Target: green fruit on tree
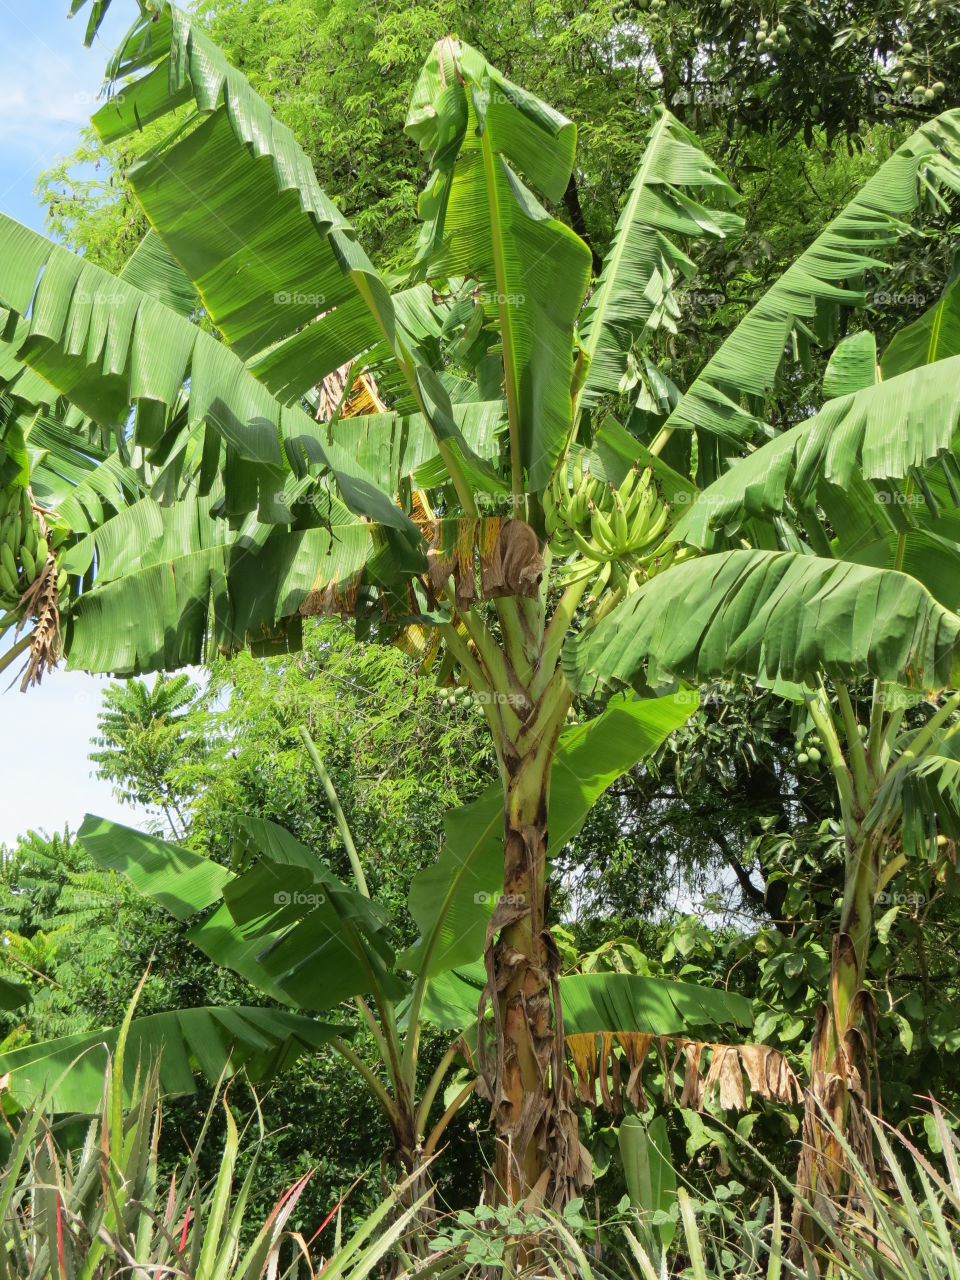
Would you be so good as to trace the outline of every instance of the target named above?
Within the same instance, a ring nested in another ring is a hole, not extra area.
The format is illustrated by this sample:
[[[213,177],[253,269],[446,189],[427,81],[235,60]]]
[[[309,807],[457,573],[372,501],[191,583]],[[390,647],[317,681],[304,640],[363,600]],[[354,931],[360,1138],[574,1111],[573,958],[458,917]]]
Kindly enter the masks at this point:
[[[29,584],[33,582],[37,575],[37,565],[27,546],[25,544],[20,547],[20,556],[25,578]]]
[[[822,757],[819,749],[815,746],[811,746],[807,753],[810,761],[815,764],[820,762]]]
[[[16,563],[10,543],[4,540],[0,545],[0,560],[9,578],[16,582],[19,576]]]
[[[913,44],[909,41],[905,41],[901,48],[901,53],[905,56],[910,56],[913,52]]]
[[[800,765],[804,765],[808,762],[809,758],[808,753],[804,752],[800,752],[797,756],[797,763]]]

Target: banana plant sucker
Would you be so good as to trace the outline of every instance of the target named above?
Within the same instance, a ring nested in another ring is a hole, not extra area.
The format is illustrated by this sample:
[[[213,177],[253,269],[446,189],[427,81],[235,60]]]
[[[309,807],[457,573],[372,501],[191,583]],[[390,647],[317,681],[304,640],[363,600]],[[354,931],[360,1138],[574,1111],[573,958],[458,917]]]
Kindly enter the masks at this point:
[[[440,1088],[457,1056],[469,1052],[459,1035],[451,1044],[433,1072],[419,1101],[417,1097],[418,1054],[418,1018],[410,1017],[406,1032],[402,1032],[394,1003],[382,991],[371,974],[371,1004],[361,996],[353,997],[355,1006],[373,1042],[377,1060],[376,1069],[348,1042],[337,1036],[331,1042],[333,1048],[359,1073],[389,1126],[393,1142],[393,1160],[397,1176],[408,1179],[428,1166],[448,1125],[473,1091],[472,1081],[459,1090],[431,1129],[426,1128]],[[367,881],[351,831],[332,780],[306,728],[301,726],[299,733],[312,767],[324,790],[346,850],[357,889],[365,897],[370,897]],[[414,1177],[405,1194],[411,1202],[424,1192],[426,1185]],[[423,993],[418,987],[417,1010]]]
[[[844,879],[839,923],[831,945],[830,993],[819,1010],[811,1046],[810,1082],[805,1098],[801,1156],[796,1184],[809,1202],[820,1192],[832,1197],[845,1197],[854,1190],[848,1158],[834,1131],[841,1133],[867,1171],[873,1170],[872,1135],[867,1115],[873,1108],[871,1077],[876,1061],[873,1046],[878,1006],[866,986],[877,896],[904,865],[904,853],[897,849],[902,810],[898,789],[890,785],[898,773],[920,762],[960,703],[960,695],[950,696],[919,732],[902,737],[901,730],[905,704],[901,697],[888,707],[887,689],[875,681],[865,733],[860,725],[848,689],[837,681],[835,707],[823,686],[805,699],[808,711],[820,735],[837,788],[844,836]],[[812,1241],[816,1228],[798,1196],[793,1210],[796,1236]]]

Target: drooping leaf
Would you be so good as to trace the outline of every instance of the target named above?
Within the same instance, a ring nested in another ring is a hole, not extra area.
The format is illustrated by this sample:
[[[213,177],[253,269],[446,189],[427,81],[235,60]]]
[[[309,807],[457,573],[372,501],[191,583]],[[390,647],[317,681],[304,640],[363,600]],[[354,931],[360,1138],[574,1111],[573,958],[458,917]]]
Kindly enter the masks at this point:
[[[616,1032],[661,1035],[670,1035],[696,1028],[725,1025],[752,1026],[753,1018],[750,1002],[740,995],[718,988],[666,979],[619,973],[593,973],[566,976],[559,980],[566,1035]]]
[[[852,200],[769,289],[712,356],[668,418],[665,427],[709,433],[733,442],[762,437],[763,423],[741,400],[745,395],[762,398],[774,388],[792,332],[800,326],[810,337],[816,329],[829,346],[836,309],[864,306],[866,299],[862,281],[867,272],[884,268],[882,255],[898,243],[931,187],[960,191],[960,111],[948,111],[923,125],[887,160]]]
[[[385,922],[374,905],[341,882],[312,851],[275,824],[251,817],[240,819],[236,830],[245,850],[246,869],[236,873],[188,849],[107,820],[87,816],[78,837],[98,865],[125,875],[136,889],[181,921],[193,921],[186,937],[216,963],[234,970],[271,997],[300,1009],[330,1008],[351,995],[376,991],[389,997],[401,996],[407,988],[391,973],[393,954],[385,935]]]
[[[209,630],[214,643],[228,652],[274,632],[290,619],[298,620],[299,606],[333,582],[348,586],[374,553],[375,526],[351,516],[337,499],[328,498],[328,526],[299,530],[261,524],[251,515],[238,529],[211,515],[196,494],[190,494],[171,507],[163,507],[146,497],[111,519],[66,554],[65,565],[72,572],[85,573],[96,549],[97,588],[84,593],[71,608],[66,641],[69,667],[128,674],[159,669],[174,669],[202,660]]]
[[[848,336],[840,342],[833,351],[824,374],[823,392],[826,399],[848,395],[875,384],[878,380],[876,340],[872,332],[865,330]]]
[[[956,685],[960,676],[960,618],[938,604],[924,587],[906,574],[787,552],[741,550],[719,553],[679,565],[647,582],[593,628],[566,642],[563,667],[574,689],[642,683],[646,663],[650,679],[662,678],[663,673],[695,681],[739,673],[768,684],[781,680],[798,684],[815,681],[821,673],[847,680],[869,677],[932,691]]]
[[[750,1002],[742,996],[716,988],[666,978],[614,973],[566,975],[558,980],[566,1036],[591,1036],[607,1034],[669,1036],[721,1026],[751,1027],[753,1020]],[[449,1031],[464,1029],[475,1019],[486,976],[481,960],[465,965],[457,965],[431,979],[423,1007],[423,1017]]]
[[[210,1007],[150,1015],[132,1020],[124,1058],[124,1102],[129,1104],[138,1067],[143,1070],[159,1062],[161,1091],[169,1095],[191,1095],[197,1093],[196,1074],[214,1084],[225,1070],[228,1076],[243,1068],[252,1080],[265,1080],[293,1065],[299,1057],[327,1043],[332,1036],[345,1034],[343,1028],[283,1010],[248,1006]],[[94,1112],[102,1099],[107,1055],[117,1046],[117,1027],[38,1043],[0,1055],[0,1073],[10,1073],[9,1090],[20,1104],[28,1105],[55,1084],[46,1102],[54,1112]]]
[[[251,361],[250,368],[265,388],[289,405],[342,364],[384,344],[439,440],[454,452],[477,487],[500,487],[493,470],[469,449],[452,414],[449,396],[429,366],[418,363],[410,351],[416,341],[401,331],[389,292],[355,238],[353,229],[324,193],[300,144],[189,15],[169,3],[156,15],[145,14],[111,64],[110,75],[125,86],[96,113],[93,124],[105,141],[115,141],[188,104],[192,113],[189,123],[130,169],[128,178],[155,231],[198,291],[204,307],[237,356]]]
[[[819,412],[744,458],[702,492],[672,532],[675,539],[699,546],[708,545],[712,529],[734,532],[748,516],[767,517],[782,514],[788,494],[800,502],[814,494],[821,479],[842,490],[850,486],[855,473],[869,480],[890,480],[906,478],[913,468],[927,467],[948,451],[960,457],[957,427],[960,420],[960,355],[922,367],[827,402]]]
[[[247,816],[241,823],[249,848],[257,857],[256,863],[224,885],[224,902],[245,939],[261,938],[264,946],[256,958],[270,977],[303,1008],[328,1009],[347,997],[374,992],[391,1000],[406,994],[406,984],[392,973],[394,955],[386,938],[384,917],[370,900],[342,883],[315,854],[276,824]]]

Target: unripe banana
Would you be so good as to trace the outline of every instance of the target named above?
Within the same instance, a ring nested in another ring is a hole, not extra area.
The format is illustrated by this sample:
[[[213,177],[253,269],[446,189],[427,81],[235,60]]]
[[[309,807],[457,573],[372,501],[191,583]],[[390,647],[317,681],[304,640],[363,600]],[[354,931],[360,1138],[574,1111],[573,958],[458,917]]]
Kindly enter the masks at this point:
[[[25,578],[28,584],[32,583],[35,579],[37,575],[37,567],[34,559],[26,545],[22,545],[20,549],[20,556]]]
[[[604,562],[596,576],[591,587],[590,596],[594,600],[598,598],[607,584],[611,576],[612,569],[615,562],[609,559]]]
[[[591,508],[590,514],[591,530],[594,541],[602,548],[612,553],[617,550],[615,537],[609,522],[596,505]]]
[[[553,535],[559,523],[558,510],[552,486],[548,485],[543,495],[544,526],[548,535]]]
[[[625,505],[628,503],[637,482],[638,474],[636,467],[631,467],[627,472],[618,490],[619,496],[621,500]]]
[[[11,597],[15,602],[19,595],[16,580],[11,578],[4,558],[0,565],[0,589],[5,597]]]
[[[628,523],[626,517],[624,504],[618,491],[613,492],[613,509],[612,513],[613,529],[615,534],[618,550],[622,553],[628,551],[630,543]]]
[[[34,519],[33,515],[32,506],[29,493],[26,487],[22,487],[20,493],[20,503],[22,526],[24,528]]]
[[[656,495],[654,490],[648,488],[639,494],[632,515],[630,527],[630,546],[637,549],[644,547],[649,540],[648,530],[650,526],[653,510],[656,504]]]
[[[578,530],[574,529],[571,533],[578,550],[584,556],[597,563],[603,562],[610,559],[604,550],[594,541],[589,542],[580,534]]]
[[[0,544],[0,560],[9,578],[16,584],[19,575],[13,553],[9,543],[5,541]]]
[[[663,504],[660,508],[652,524],[647,532],[646,538],[647,542],[651,542],[659,538],[666,526],[669,516],[669,508],[667,504]]]
[[[582,526],[588,518],[589,512],[589,499],[585,487],[581,486],[573,496],[567,509],[568,520],[571,525],[577,527]]]
[[[607,491],[607,487],[603,481],[596,477],[591,475],[588,479],[587,484],[587,497],[596,505],[602,502]]]

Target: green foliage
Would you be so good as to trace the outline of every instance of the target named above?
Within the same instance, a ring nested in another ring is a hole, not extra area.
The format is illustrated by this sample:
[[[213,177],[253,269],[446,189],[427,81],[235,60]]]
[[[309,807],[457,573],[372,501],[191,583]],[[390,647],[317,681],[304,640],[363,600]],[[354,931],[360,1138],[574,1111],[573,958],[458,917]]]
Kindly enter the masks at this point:
[[[143,680],[132,680],[123,685],[112,685],[106,690],[98,717],[98,732],[90,758],[99,776],[112,782],[119,799],[144,807],[161,809],[173,836],[184,836],[187,828],[182,808],[184,797],[196,788],[195,778],[204,776],[206,759],[213,746],[205,735],[211,726],[195,713],[197,692],[186,673],[167,679],[159,674],[150,689]]]
[[[569,461],[605,486],[649,464],[675,495],[704,492],[653,559],[638,592],[615,608],[622,577],[596,574],[563,663],[570,682],[591,697],[597,681],[648,689],[662,676],[752,677],[805,704],[791,760],[781,717],[758,727],[774,750],[760,813],[707,814],[713,827],[691,842],[702,867],[723,859],[754,916],[766,911],[774,927],[750,934],[716,930],[684,911],[653,964],[637,945],[615,943],[580,984],[607,993],[657,982],[650,969],[731,979],[770,1003],[764,1028],[793,1051],[830,979],[827,931],[847,930],[852,899],[845,894],[840,921],[821,895],[843,880],[865,899],[857,945],[867,947],[876,884],[856,885],[865,838],[917,855],[951,825],[957,792],[950,740],[925,753],[938,718],[898,735],[899,715],[877,709],[889,681],[931,692],[956,683],[956,529],[939,517],[956,508],[954,362],[950,295],[887,344],[894,310],[844,338],[870,305],[869,274],[892,263],[888,281],[943,280],[947,196],[960,188],[956,111],[925,122],[851,199],[874,159],[831,165],[828,146],[840,127],[855,139],[871,88],[917,77],[882,60],[904,29],[919,13],[877,22],[857,13],[843,32],[822,5],[743,41],[745,14],[734,0],[704,22],[698,8],[665,17],[657,0],[637,22],[592,10],[577,24],[563,10],[505,19],[572,57],[571,38],[602,50],[601,91],[589,94],[561,59],[544,73],[575,120],[604,109],[613,135],[628,78],[635,103],[657,85],[682,109],[700,71],[736,82],[731,137],[764,97],[772,136],[738,143],[735,177],[770,159],[772,195],[748,188],[744,244],[727,258],[712,243],[737,229],[725,206],[733,190],[679,119],[658,115],[615,231],[612,214],[629,172],[580,206],[599,160],[585,145],[574,172],[573,125],[520,84],[524,38],[487,63],[504,31],[471,45],[440,41],[415,85],[408,129],[431,160],[417,248],[410,241],[411,188],[381,120],[360,124],[376,93],[338,100],[339,84],[371,76],[397,88],[409,73],[404,42],[434,8],[356,17],[336,32],[344,77],[317,103],[340,114],[313,130],[313,109],[275,94],[295,65],[312,84],[330,53],[299,38],[313,6],[224,6],[204,20],[223,23],[246,79],[207,40],[201,22],[162,7],[112,68],[135,77],[96,117],[106,146],[166,116],[179,126],[125,175],[167,248],[115,286],[130,324],[122,334],[109,307],[82,308],[111,277],[10,225],[3,239],[24,272],[0,277],[0,295],[30,326],[23,356],[84,409],[117,428],[137,400],[133,437],[165,471],[153,492],[70,549],[70,571],[96,579],[70,613],[68,640],[74,662],[117,670],[176,665],[204,654],[211,633],[224,650],[300,643],[300,603],[355,612],[360,636],[392,637],[414,612],[440,628],[447,647],[439,684],[458,666],[478,703],[443,700],[444,715],[486,715],[506,786],[531,722],[508,702],[515,685],[561,724],[570,693],[544,694],[579,599],[566,595],[547,634],[548,586],[533,605],[535,655],[523,637],[532,619],[513,598],[482,613],[463,583],[428,580],[413,519],[427,498],[442,521],[500,500],[507,479],[537,533],[542,531],[539,497],[579,428],[586,453]],[[316,838],[290,840],[254,818],[253,859],[225,889],[222,922],[256,935],[262,991],[315,1005],[373,987],[386,997],[394,944],[413,932],[398,911],[382,931],[316,857]],[[347,427],[306,414],[316,380],[357,355],[375,372],[394,412]],[[352,132],[355,146],[337,189],[367,196],[357,221],[376,216],[381,261],[414,263],[404,292],[379,275],[317,182],[308,160],[332,142],[330,166]],[[743,1162],[709,1108],[682,1112],[688,1158]],[[225,863],[238,809],[196,794],[193,841]],[[269,911],[272,891],[292,862],[325,893],[327,914]],[[759,773],[749,709],[710,792],[719,799]],[[861,742],[851,697],[840,684],[835,715],[821,678],[876,677],[874,716]],[[679,300],[701,238],[703,282],[723,282],[710,326]],[[137,774],[171,777],[162,711],[148,710],[138,731],[151,735]],[[319,921],[352,950],[339,988],[316,972]],[[386,900],[417,856],[372,813],[371,833],[384,832]],[[636,774],[596,817],[597,846],[640,806]],[[486,915],[452,915],[454,945],[494,955]],[[805,60],[827,42],[836,65],[861,74],[845,91]],[[77,358],[109,319],[114,369]],[[322,293],[278,306],[277,283],[293,288],[305,266]],[[576,333],[590,268],[589,219],[608,229],[592,255],[598,282]],[[340,820],[321,823],[342,871],[352,845]],[[811,171],[825,184],[804,228],[795,213]],[[373,184],[360,180],[366,131],[385,158]],[[414,785],[392,811],[395,830],[409,823],[411,802],[438,816]],[[689,1200],[677,1199],[695,1273],[703,1273]],[[622,410],[619,457],[609,443],[616,430],[579,408]],[[879,965],[901,917],[898,904],[877,925]],[[890,995],[890,1022],[909,1053],[914,1027]],[[420,754],[387,713],[405,774]],[[283,750],[302,721],[262,717]],[[222,344],[187,319],[199,293]],[[239,761],[242,729],[203,746]],[[259,770],[256,755],[223,773],[242,789]],[[879,161],[900,136],[877,127],[867,139]],[[679,746],[674,796],[697,789]],[[474,827],[457,878],[494,826]],[[929,77],[943,48],[933,32],[921,59]],[[905,261],[910,230],[923,230],[929,248]],[[531,787],[547,822],[547,765]],[[672,866],[668,845],[656,865],[661,897]],[[460,526],[439,531],[433,553],[459,542]],[[949,1014],[927,1038],[954,1043]],[[412,913],[425,934],[437,924],[422,903]],[[898,512],[917,486],[927,511]],[[352,787],[362,752],[340,764]],[[291,825],[305,825],[297,779]],[[837,797],[815,784],[831,768]],[[810,123],[823,114],[826,152]],[[330,751],[349,750],[350,723]],[[588,518],[604,534],[596,497]],[[270,737],[253,737],[261,761]]]
[[[240,1130],[224,1091],[215,1090],[197,1139],[166,1168],[160,1151],[162,1062],[153,1057],[135,1060],[135,1080],[127,1109],[122,1108],[120,1080],[129,1074],[123,1061],[135,1046],[121,1041],[107,1058],[101,1102],[85,1133],[76,1139],[50,1125],[44,1113],[51,1095],[40,1096],[24,1113],[0,1176],[0,1272],[8,1280],[41,1280],[46,1276],[81,1274],[99,1280],[128,1274],[130,1267],[187,1268],[188,1274],[225,1280],[257,1280],[262,1274],[292,1276],[314,1242],[295,1230],[290,1221],[314,1171],[308,1170],[284,1189],[261,1225],[251,1222],[251,1194],[266,1138],[260,1116]],[[331,1275],[365,1275],[385,1258],[410,1225],[421,1202],[405,1205],[391,1192],[348,1241],[339,1239],[325,1266]],[[205,1174],[205,1147],[212,1141],[217,1114],[226,1122],[222,1148],[215,1156],[213,1177]],[[69,1065],[53,1091],[72,1073]]]

